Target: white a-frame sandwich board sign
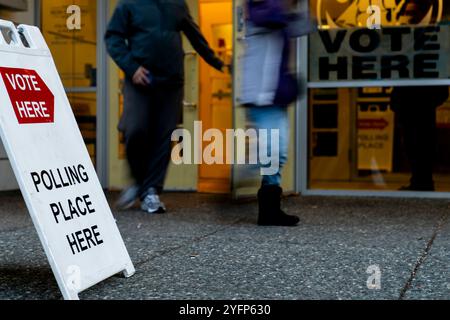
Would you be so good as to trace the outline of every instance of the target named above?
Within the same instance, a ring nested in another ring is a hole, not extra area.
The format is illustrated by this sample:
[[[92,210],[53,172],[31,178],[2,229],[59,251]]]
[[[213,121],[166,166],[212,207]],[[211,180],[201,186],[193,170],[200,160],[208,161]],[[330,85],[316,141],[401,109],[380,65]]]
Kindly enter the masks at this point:
[[[10,43],[0,34],[0,134],[28,209],[57,281],[65,299],[77,299],[80,292],[122,271],[128,277],[134,274],[135,270],[120,234],[88,153],[50,52],[39,29],[32,26],[21,25],[16,29],[11,22],[0,20],[0,27],[7,30],[11,36]]]

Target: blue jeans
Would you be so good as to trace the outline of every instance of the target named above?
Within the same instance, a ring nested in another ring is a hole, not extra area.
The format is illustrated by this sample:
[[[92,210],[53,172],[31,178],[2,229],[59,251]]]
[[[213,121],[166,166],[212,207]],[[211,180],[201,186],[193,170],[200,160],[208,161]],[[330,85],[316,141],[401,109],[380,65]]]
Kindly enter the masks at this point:
[[[266,129],[269,134],[265,148],[268,156],[272,156],[271,153],[272,148],[271,141],[271,130],[279,130],[279,149],[278,151],[279,167],[276,174],[270,175],[263,175],[262,182],[262,186],[273,185],[281,186],[281,172],[282,168],[287,162],[289,142],[289,130],[288,107],[280,106],[272,105],[274,106],[251,106],[247,107],[247,117],[251,124],[251,127],[257,130]],[[267,165],[268,168],[271,165]]]

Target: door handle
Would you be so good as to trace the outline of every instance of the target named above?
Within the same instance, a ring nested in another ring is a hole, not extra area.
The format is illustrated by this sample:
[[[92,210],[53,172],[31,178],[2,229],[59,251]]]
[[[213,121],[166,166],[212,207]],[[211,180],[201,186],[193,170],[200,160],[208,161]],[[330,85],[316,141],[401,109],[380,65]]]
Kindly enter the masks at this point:
[[[184,53],[185,57],[196,57],[198,55],[196,51],[188,51]]]
[[[195,109],[197,108],[197,104],[192,102],[184,101],[183,102],[183,107],[188,108]]]

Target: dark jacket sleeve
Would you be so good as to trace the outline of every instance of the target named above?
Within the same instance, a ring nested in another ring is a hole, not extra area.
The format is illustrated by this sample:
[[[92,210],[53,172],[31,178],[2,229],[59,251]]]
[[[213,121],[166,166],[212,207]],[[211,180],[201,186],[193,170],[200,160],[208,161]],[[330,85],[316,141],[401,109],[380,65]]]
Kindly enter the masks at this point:
[[[182,23],[181,28],[184,33],[193,47],[207,63],[216,69],[221,71],[224,65],[224,63],[216,56],[214,52],[210,47],[207,41],[202,34],[198,26],[194,21],[190,14],[189,9],[186,3],[184,3],[185,10],[185,14]]]
[[[132,77],[140,66],[133,58],[131,51],[127,43],[130,25],[129,24],[129,11],[125,4],[120,1],[109,23],[105,36],[106,47],[111,57],[121,69],[125,72],[127,76]]]

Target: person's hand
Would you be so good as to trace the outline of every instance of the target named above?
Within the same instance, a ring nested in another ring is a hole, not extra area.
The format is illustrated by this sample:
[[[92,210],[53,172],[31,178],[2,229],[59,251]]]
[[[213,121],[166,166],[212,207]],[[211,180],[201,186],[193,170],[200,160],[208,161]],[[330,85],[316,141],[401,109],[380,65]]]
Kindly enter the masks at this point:
[[[141,66],[138,69],[135,73],[132,79],[132,80],[135,85],[146,86],[150,85],[151,84],[150,77],[150,72],[145,68]]]
[[[222,69],[220,70],[222,73],[226,73],[227,72],[232,75],[233,73],[233,68],[232,64],[223,64]]]
[[[230,75],[233,75],[233,70],[234,72],[233,68],[233,64],[231,63],[232,64],[227,64],[226,66],[226,70],[228,71]]]

